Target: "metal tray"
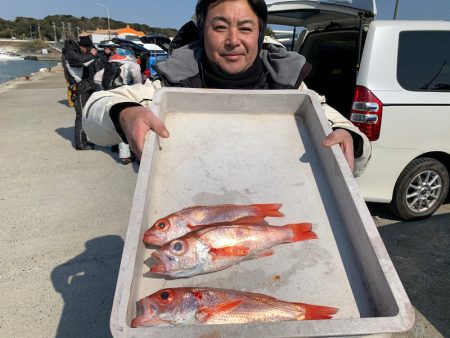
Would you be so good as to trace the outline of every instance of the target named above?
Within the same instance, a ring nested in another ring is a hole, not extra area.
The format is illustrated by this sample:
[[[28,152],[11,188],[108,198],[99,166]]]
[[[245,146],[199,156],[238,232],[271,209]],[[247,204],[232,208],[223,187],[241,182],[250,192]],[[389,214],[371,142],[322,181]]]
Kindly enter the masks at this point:
[[[415,322],[412,307],[339,147],[327,148],[321,146],[321,140],[332,130],[313,92],[292,90],[274,91],[252,91],[164,88],[155,93],[151,108],[165,123],[171,133],[171,138],[161,139],[153,133],[148,134],[141,162],[110,322],[111,333],[116,337],[303,337],[375,335],[408,330]],[[319,239],[276,246],[274,256],[244,262],[226,270],[185,279],[169,280],[142,276],[149,270],[144,262],[153,252],[142,243],[142,235],[157,219],[182,208],[198,205],[210,205],[224,203],[246,204],[261,203],[281,203],[285,218],[268,218],[269,224],[278,225],[304,221],[311,221]],[[136,301],[162,288],[179,286],[202,286],[263,293],[284,300],[338,307],[340,311],[330,320],[298,321],[228,325],[199,325],[172,327],[131,328],[130,323],[136,314]]]

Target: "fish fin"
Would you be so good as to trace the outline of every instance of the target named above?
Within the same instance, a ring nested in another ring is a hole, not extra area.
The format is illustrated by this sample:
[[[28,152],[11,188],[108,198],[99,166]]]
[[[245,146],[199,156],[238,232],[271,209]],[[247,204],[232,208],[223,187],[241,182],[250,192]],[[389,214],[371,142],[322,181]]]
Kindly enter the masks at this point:
[[[265,257],[272,256],[274,253],[274,251],[270,249],[261,253],[257,256],[256,257],[256,258]]]
[[[204,227],[206,225],[193,225],[189,223],[188,225],[187,223],[187,227],[191,230],[189,231],[193,231],[200,228]]]
[[[305,320],[312,320],[331,319],[333,315],[337,313],[339,310],[338,308],[316,305],[301,303],[295,303],[303,309],[303,315]]]
[[[295,224],[288,224],[283,227],[289,228],[292,232],[292,238],[287,242],[294,242],[306,240],[311,239],[316,239],[317,237],[316,233],[310,230],[313,228],[311,223],[299,223]]]
[[[242,303],[242,300],[236,300],[225,303],[222,303],[217,305],[213,307],[205,307],[199,308],[198,312],[197,313],[197,319],[201,322],[203,323],[208,321],[211,317],[218,314],[225,313],[230,311]]]
[[[250,248],[243,246],[232,246],[228,247],[216,248],[212,248],[208,251],[213,254],[214,257],[227,256],[236,256],[240,257],[242,256],[246,256],[250,250]]]
[[[274,204],[254,204],[250,206],[255,209],[255,214],[256,216],[267,217],[280,217],[284,216],[284,214],[278,210],[281,208],[282,204],[278,204],[272,203]]]

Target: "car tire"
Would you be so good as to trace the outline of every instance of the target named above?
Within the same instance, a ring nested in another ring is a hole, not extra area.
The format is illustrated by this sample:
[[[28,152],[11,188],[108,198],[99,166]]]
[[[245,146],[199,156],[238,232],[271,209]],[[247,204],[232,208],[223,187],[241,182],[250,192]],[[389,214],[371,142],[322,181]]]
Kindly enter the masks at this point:
[[[390,208],[396,215],[405,220],[429,216],[435,212],[442,204],[448,194],[449,184],[449,174],[445,166],[440,162],[431,158],[419,158],[410,162],[400,175],[396,183]]]

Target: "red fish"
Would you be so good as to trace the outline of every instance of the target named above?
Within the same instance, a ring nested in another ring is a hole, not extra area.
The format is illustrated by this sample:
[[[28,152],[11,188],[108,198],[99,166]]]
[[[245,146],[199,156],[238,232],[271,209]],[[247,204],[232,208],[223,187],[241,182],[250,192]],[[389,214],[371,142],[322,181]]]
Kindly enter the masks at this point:
[[[285,215],[278,210],[283,204],[263,204],[243,205],[223,204],[225,205],[205,206],[198,206],[187,208],[169,215],[155,222],[152,227],[147,230],[144,235],[144,243],[160,246],[191,231],[213,224],[229,224],[238,222],[241,224],[259,224],[264,223],[264,217],[281,217]]]
[[[331,319],[333,315],[337,313],[338,308],[284,301],[262,294],[210,288],[186,288],[163,289],[140,300],[138,306],[143,308],[143,312],[138,310],[140,314],[132,320],[131,324],[133,328],[137,327],[159,325],[182,325],[205,324],[237,324],[244,323],[290,321],[299,320],[312,320]]]
[[[318,238],[312,230],[312,223],[300,223],[282,226],[260,225],[243,225],[239,224],[208,226],[189,233],[164,245],[152,253],[154,263],[149,271],[174,278],[183,277],[189,277],[200,274],[207,273],[224,269],[246,260],[273,255],[272,247],[279,244]]]

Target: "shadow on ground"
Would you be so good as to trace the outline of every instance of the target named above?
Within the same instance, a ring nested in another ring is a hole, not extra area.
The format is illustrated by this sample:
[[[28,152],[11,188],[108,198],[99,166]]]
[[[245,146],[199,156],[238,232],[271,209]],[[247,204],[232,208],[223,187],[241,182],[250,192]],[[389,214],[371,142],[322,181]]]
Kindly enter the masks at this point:
[[[378,229],[412,304],[444,337],[450,337],[450,327],[449,323],[450,313],[450,213],[444,213],[421,220],[395,223],[379,227]],[[394,217],[391,213],[387,218]]]
[[[66,128],[59,128],[54,131],[63,138],[71,142],[72,147],[75,148],[74,141],[74,127],[70,127]],[[122,164],[120,159],[117,153],[112,152],[110,147],[100,146],[96,145],[94,151],[101,151],[109,155],[116,163],[121,164]],[[139,166],[136,161],[132,162],[133,168],[133,169],[137,174],[139,170]]]
[[[67,106],[65,107],[69,107],[69,105],[67,99],[63,100],[56,101],[62,105]]]
[[[54,131],[63,138],[71,142],[72,146],[74,146],[74,127],[70,127],[66,128],[59,128]]]
[[[62,296],[64,300],[64,308],[61,316],[56,335],[57,338],[86,337],[111,337],[109,326],[109,321],[120,264],[124,241],[118,236],[110,235],[88,241],[84,252],[54,269],[51,274],[51,279],[54,287]]]
[[[403,221],[401,219],[389,210],[388,205],[389,204],[380,203],[376,203],[366,202],[367,206],[370,212],[373,217],[379,217],[385,219],[394,220],[399,222]]]

